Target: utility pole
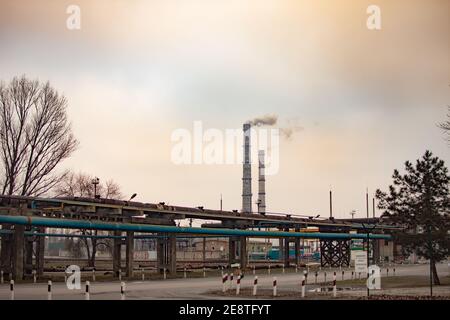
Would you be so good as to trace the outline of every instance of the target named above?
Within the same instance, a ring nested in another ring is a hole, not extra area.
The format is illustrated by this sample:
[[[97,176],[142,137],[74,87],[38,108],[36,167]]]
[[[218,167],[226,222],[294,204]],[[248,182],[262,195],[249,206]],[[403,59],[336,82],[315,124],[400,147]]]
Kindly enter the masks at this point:
[[[332,190],[330,190],[329,193],[330,211],[330,219],[333,217],[332,212]]]
[[[367,220],[369,217],[369,209],[368,194],[368,188],[366,188],[366,206]]]
[[[375,218],[375,198],[373,198],[373,218]]]

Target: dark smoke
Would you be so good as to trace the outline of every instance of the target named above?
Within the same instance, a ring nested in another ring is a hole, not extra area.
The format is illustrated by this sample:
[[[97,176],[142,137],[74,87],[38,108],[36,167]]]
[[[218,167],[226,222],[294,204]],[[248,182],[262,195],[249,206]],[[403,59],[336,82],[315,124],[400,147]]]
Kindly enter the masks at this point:
[[[253,126],[260,126],[265,125],[272,126],[276,124],[278,119],[278,116],[274,115],[264,115],[266,116],[258,117],[254,118],[254,119],[249,121],[249,123]]]

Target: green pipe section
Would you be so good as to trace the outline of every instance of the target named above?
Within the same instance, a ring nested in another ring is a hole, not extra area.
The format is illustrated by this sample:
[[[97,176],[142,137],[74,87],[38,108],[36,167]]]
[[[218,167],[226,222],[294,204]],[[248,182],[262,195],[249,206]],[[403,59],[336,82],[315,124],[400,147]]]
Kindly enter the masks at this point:
[[[55,228],[84,229],[90,229],[116,231],[127,231],[147,233],[182,233],[202,235],[231,236],[264,237],[268,238],[287,237],[322,239],[367,239],[367,234],[330,233],[313,233],[295,232],[273,231],[260,231],[232,229],[180,227],[174,226],[121,223],[93,222],[93,221],[49,218],[26,216],[8,216],[0,215],[0,223],[4,223],[26,225],[34,225]],[[391,239],[391,235],[377,234],[370,234],[368,238],[375,239]]]

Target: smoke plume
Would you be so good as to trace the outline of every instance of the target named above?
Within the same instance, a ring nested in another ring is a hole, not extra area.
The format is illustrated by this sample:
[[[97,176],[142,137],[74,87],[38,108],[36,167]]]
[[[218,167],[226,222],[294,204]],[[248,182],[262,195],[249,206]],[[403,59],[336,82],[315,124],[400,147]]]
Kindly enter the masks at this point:
[[[264,115],[266,116],[258,117],[254,118],[254,119],[249,121],[249,123],[253,126],[260,126],[265,125],[272,126],[276,124],[278,119],[278,116],[276,115]]]
[[[299,123],[298,119],[289,119],[286,121],[287,125],[279,128],[281,134],[285,139],[290,140],[290,139],[295,131],[296,132],[304,130],[304,128],[303,127],[299,125]],[[252,120],[248,121],[252,126],[273,126],[277,124],[278,120],[278,116],[276,115],[264,115],[266,116],[257,117]]]

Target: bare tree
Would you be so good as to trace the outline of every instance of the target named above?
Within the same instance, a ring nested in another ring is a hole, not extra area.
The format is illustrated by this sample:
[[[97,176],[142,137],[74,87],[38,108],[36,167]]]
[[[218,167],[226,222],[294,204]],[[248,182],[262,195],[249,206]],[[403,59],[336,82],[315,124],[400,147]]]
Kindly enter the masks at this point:
[[[443,129],[445,133],[446,133],[448,137],[447,136],[447,141],[449,141],[450,143],[450,106],[448,106],[448,109],[449,111],[447,115],[447,119],[446,121],[439,124],[438,126],[442,129]]]
[[[74,197],[83,197],[94,198],[94,186],[92,182],[96,177],[83,173],[76,173],[70,172],[65,176],[55,188],[55,192],[57,196]],[[90,267],[95,267],[95,260],[98,249],[103,248],[112,252],[112,246],[111,239],[100,239],[96,237],[99,235],[98,230],[91,230],[81,229],[79,234],[89,236],[77,239],[69,238],[66,242],[66,248],[78,256],[84,247],[87,254]],[[119,185],[112,180],[107,180],[104,184],[99,183],[96,188],[96,194],[105,199],[119,199],[123,198]]]
[[[67,102],[65,97],[61,95],[47,83],[41,83],[37,80],[30,80],[23,76],[19,78],[15,77],[9,84],[0,83],[0,153],[3,173],[1,177],[0,184],[2,194],[32,195],[37,196],[45,193],[55,186],[67,173],[56,174],[55,169],[59,163],[70,156],[76,148],[78,143],[73,134],[66,114]]]

